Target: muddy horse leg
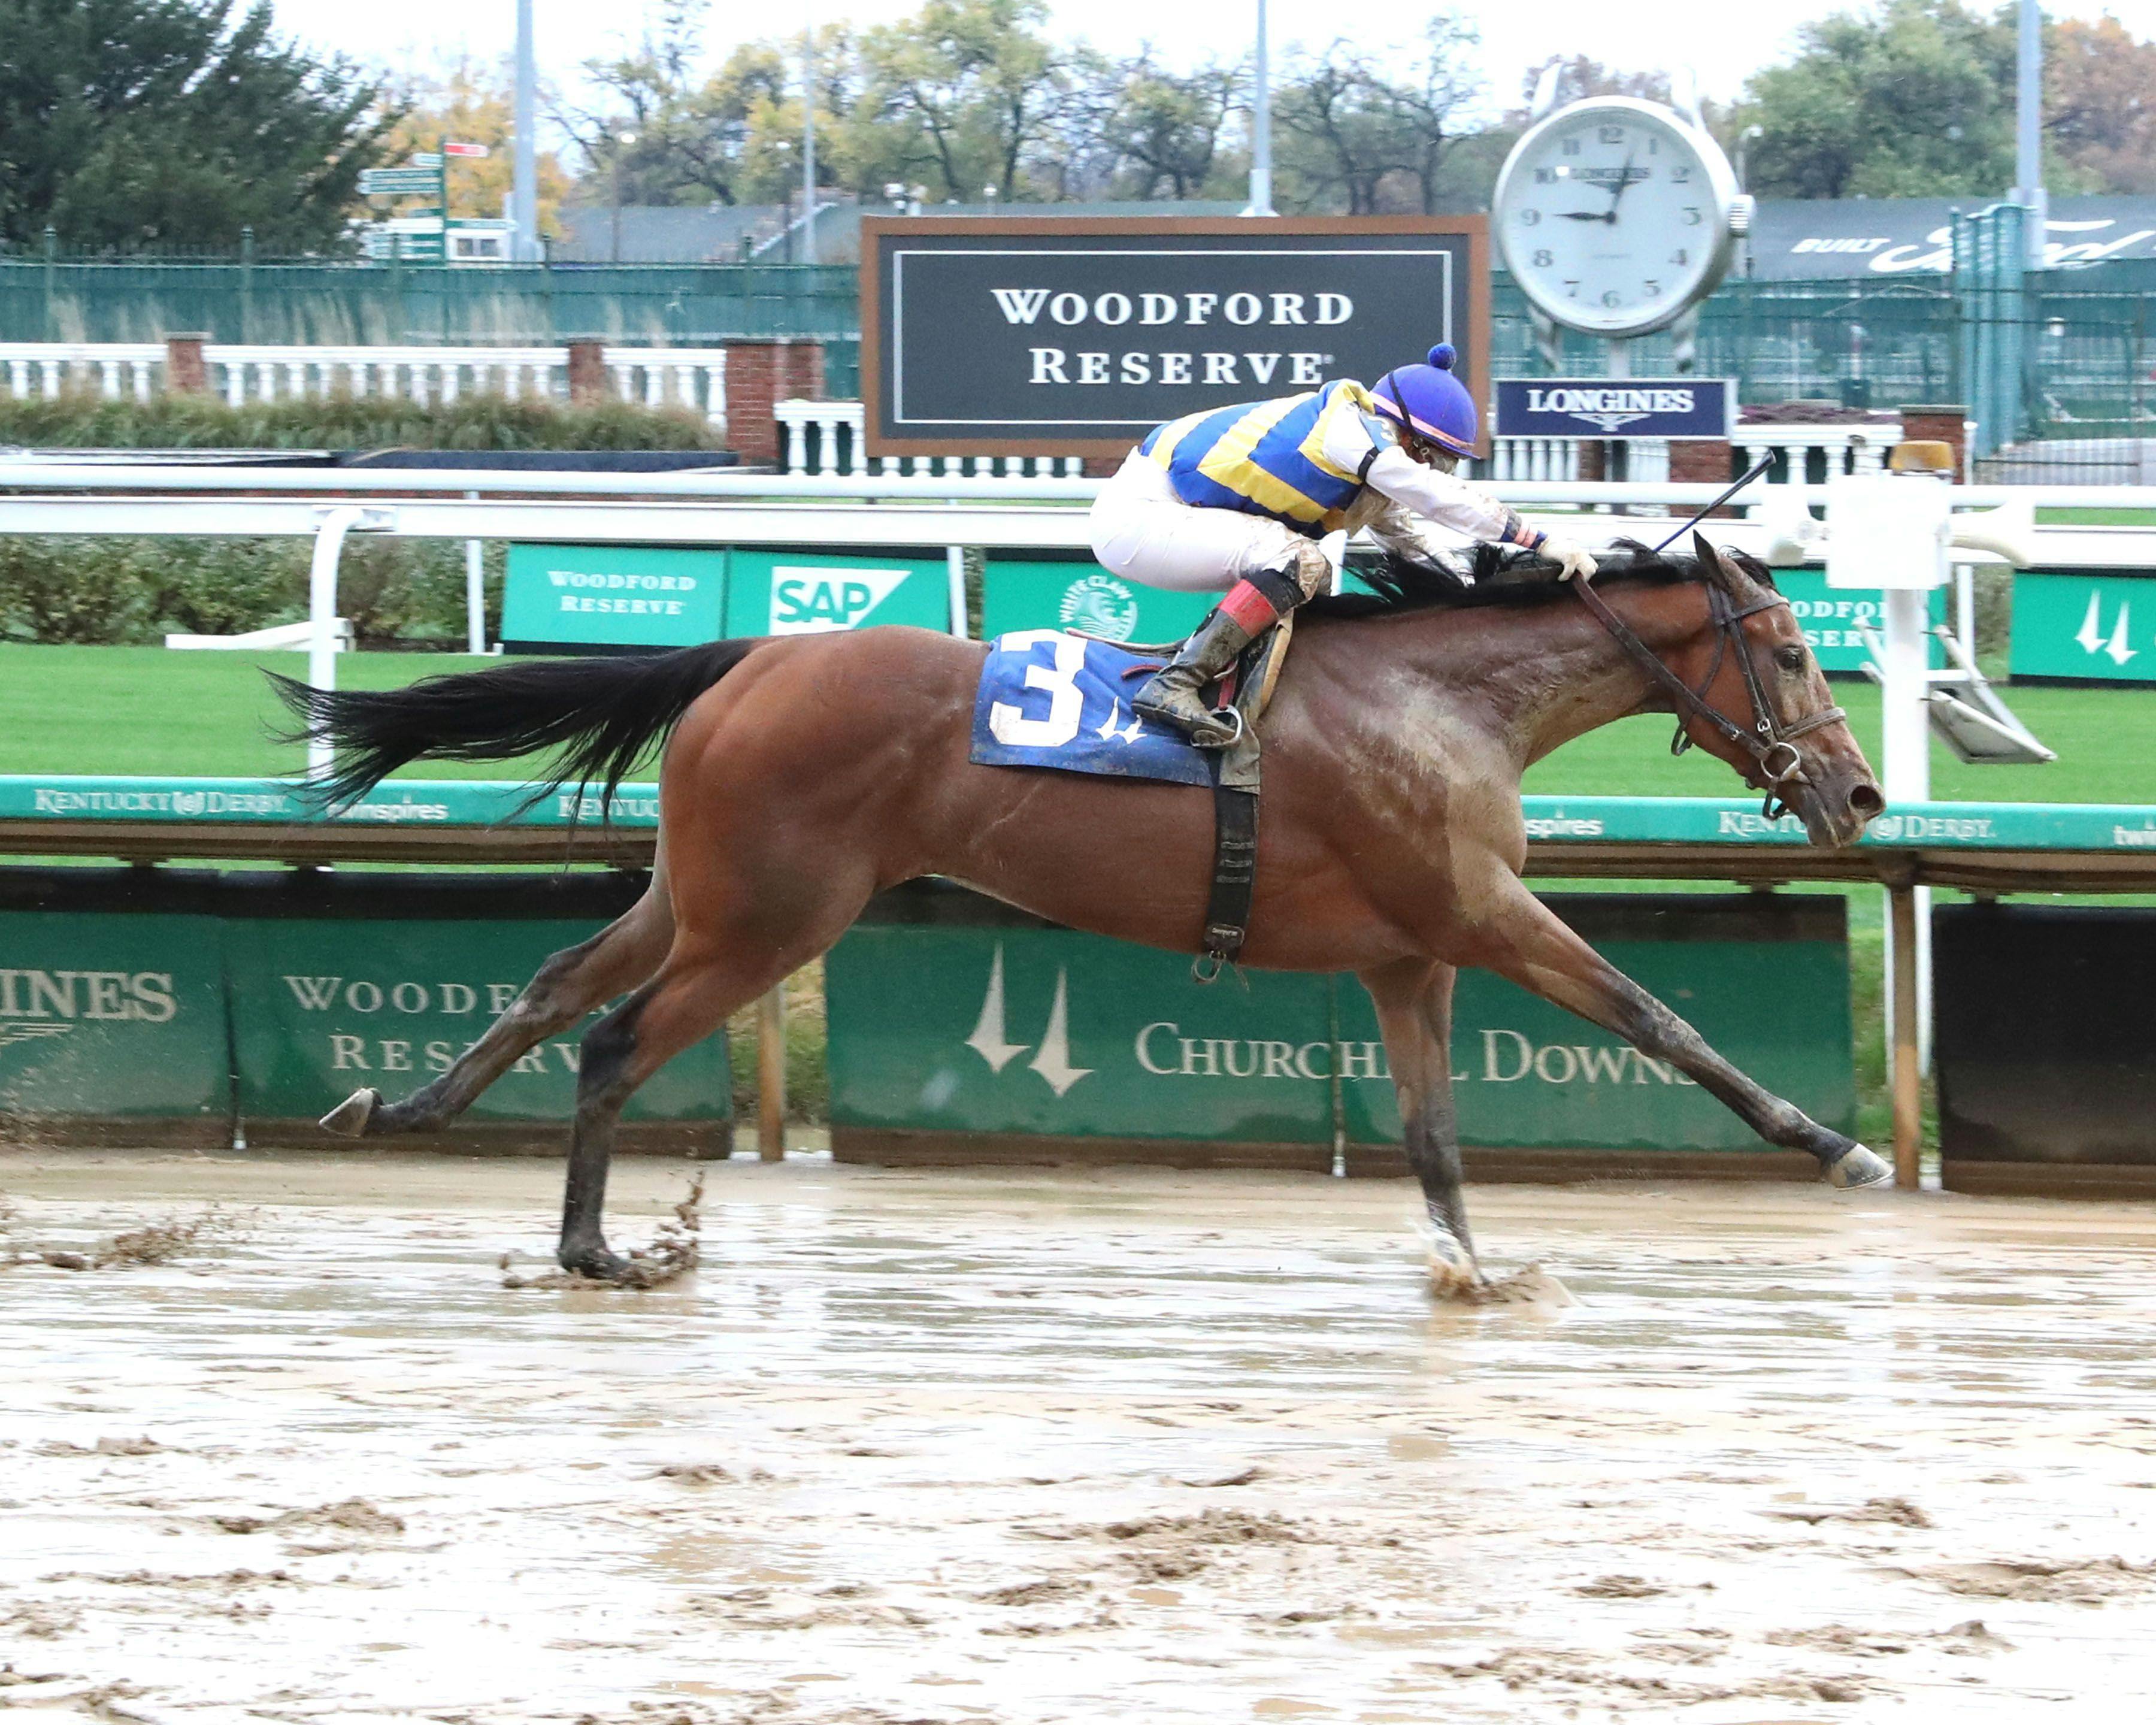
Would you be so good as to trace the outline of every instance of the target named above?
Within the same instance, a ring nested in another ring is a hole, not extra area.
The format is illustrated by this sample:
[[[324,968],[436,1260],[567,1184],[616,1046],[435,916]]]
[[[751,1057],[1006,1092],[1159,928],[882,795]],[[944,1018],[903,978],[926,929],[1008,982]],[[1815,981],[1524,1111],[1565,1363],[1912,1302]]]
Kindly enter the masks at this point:
[[[1611,964],[1516,880],[1490,917],[1472,961],[1550,1001],[1614,1032],[1644,1054],[1674,1065],[1738,1114],[1764,1140],[1779,1147],[1804,1151],[1815,1158],[1829,1183],[1843,1188],[1871,1187],[1892,1180],[1892,1168],[1867,1147],[1811,1120],[1793,1104],[1768,1092],[1716,1053],[1689,1024]]]
[[[589,940],[551,955],[511,1007],[439,1076],[405,1098],[389,1103],[373,1088],[362,1088],[322,1119],[323,1127],[343,1136],[357,1137],[436,1131],[446,1126],[540,1041],[576,1024],[593,1009],[649,979],[665,957],[674,933],[674,920],[664,871],[654,875],[644,895],[631,909]]]
[[[1376,1008],[1398,1097],[1406,1159],[1422,1188],[1428,1224],[1432,1285],[1439,1293],[1458,1293],[1483,1281],[1466,1215],[1450,1062],[1450,1017],[1455,968],[1449,964],[1414,959],[1360,974]]]

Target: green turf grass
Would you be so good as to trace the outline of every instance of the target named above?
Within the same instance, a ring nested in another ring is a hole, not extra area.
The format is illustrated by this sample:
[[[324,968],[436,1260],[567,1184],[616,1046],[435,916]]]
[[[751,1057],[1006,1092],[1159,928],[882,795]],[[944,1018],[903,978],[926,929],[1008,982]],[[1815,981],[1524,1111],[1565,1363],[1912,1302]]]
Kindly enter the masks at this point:
[[[168,651],[161,648],[0,645],[0,773],[265,777],[298,770],[300,752],[270,742],[266,732],[284,717],[259,671],[264,668],[303,675],[304,655]],[[2028,687],[2007,691],[2011,706],[2062,758],[2048,767],[1968,767],[1935,746],[1933,771],[1934,796],[1954,800],[2156,803],[2156,691]],[[1650,716],[1621,722],[1578,740],[1530,770],[1525,788],[1541,793],[1724,796],[1743,794],[1732,772],[1701,750],[1675,759],[1666,752],[1671,721]],[[349,688],[393,688],[425,675],[499,662],[442,654],[352,654],[340,660],[340,682]],[[1861,742],[1876,758],[1878,692],[1866,680],[1835,684]],[[516,778],[514,764],[418,762],[407,777]]]

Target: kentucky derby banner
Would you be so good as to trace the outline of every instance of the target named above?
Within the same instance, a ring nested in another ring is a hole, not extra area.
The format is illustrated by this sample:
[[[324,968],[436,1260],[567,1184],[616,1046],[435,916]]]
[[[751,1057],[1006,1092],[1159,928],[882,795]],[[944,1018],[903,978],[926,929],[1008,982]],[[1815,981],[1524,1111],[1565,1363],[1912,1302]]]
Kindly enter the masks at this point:
[[[862,386],[869,454],[1118,454],[1157,424],[1198,411],[1307,391],[1340,377],[1373,383],[1389,367],[1418,361],[1439,340],[1455,344],[1471,385],[1486,378],[1490,307],[1486,219],[1480,217],[1296,218],[1254,223],[1237,218],[865,218],[862,223]]]
[[[1727,439],[1734,417],[1734,379],[1508,378],[1495,384],[1494,433],[1509,437],[1594,438],[1606,439]]]

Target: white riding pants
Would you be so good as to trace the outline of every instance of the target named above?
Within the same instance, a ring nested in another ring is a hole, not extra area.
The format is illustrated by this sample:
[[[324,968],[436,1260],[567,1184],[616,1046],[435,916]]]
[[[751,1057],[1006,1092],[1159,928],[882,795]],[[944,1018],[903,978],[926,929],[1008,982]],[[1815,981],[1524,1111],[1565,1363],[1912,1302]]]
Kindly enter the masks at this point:
[[[1166,470],[1135,449],[1099,494],[1090,511],[1091,543],[1097,560],[1111,572],[1149,586],[1184,592],[1225,592],[1238,578],[1309,551],[1312,542],[1280,521],[1233,510],[1193,506],[1177,496]]]

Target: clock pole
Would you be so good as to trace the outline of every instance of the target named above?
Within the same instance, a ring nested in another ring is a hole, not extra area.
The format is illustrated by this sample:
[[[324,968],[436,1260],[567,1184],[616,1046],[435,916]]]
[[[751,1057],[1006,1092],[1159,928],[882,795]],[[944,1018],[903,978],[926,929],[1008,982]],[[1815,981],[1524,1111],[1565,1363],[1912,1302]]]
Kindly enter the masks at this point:
[[[1627,339],[1613,337],[1605,343],[1605,376],[1613,380],[1629,379],[1632,374],[1630,346]],[[1621,439],[1610,438],[1604,440],[1604,478],[1613,482],[1622,482],[1629,479],[1629,444]],[[1620,505],[1614,511],[1620,514],[1627,511]]]

